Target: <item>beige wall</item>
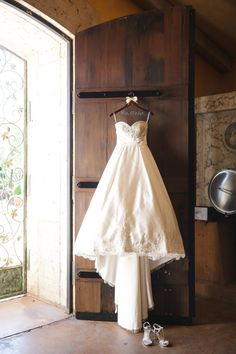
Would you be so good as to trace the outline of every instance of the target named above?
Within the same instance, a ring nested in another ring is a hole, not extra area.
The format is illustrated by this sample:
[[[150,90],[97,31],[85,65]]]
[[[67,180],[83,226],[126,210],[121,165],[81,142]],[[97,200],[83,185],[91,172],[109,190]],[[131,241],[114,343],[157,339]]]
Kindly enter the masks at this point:
[[[236,60],[233,61],[232,71],[225,73],[220,73],[209,64],[200,56],[196,54],[195,61],[195,96],[197,97],[210,95],[220,93],[234,91],[236,90]]]
[[[132,0],[49,0],[27,0],[26,2],[54,20],[74,34],[84,29],[109,20],[130,14],[140,12],[140,10],[137,6],[133,4]]]

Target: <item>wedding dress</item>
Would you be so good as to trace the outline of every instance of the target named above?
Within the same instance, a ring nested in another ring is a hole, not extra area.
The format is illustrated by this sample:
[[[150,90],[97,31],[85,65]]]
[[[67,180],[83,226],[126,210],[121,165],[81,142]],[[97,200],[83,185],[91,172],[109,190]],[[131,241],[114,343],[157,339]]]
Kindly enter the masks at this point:
[[[142,322],[148,316],[148,308],[153,307],[152,291],[151,287],[150,270],[155,269],[167,262],[185,257],[184,247],[175,214],[170,200],[158,168],[147,144],[149,113],[146,121],[136,121],[132,126],[122,121],[117,121],[114,114],[117,139],[116,145],[103,173],[85,216],[77,236],[75,244],[75,254],[95,261],[96,269],[105,281],[115,287],[115,302],[118,308],[118,323],[123,327],[135,331],[141,328]]]

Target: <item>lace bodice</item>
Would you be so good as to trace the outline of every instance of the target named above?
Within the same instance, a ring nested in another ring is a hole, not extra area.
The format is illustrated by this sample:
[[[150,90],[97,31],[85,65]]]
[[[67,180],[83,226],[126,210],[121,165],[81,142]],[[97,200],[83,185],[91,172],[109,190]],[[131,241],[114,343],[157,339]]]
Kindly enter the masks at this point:
[[[121,121],[115,123],[117,138],[117,144],[125,145],[130,144],[135,144],[146,143],[147,129],[147,122],[145,121],[137,121],[131,125],[125,122]]]

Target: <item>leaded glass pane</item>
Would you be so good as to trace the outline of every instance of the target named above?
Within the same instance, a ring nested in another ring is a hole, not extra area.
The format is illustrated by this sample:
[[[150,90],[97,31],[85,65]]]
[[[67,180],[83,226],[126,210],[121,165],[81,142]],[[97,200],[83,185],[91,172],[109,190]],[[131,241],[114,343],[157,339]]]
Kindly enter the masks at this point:
[[[25,106],[26,98],[26,61],[0,45],[0,275],[5,274],[4,270],[21,266],[24,268],[24,258],[25,230],[24,226],[25,196],[25,115],[26,108]],[[6,293],[6,283],[2,292],[0,284],[0,297]]]

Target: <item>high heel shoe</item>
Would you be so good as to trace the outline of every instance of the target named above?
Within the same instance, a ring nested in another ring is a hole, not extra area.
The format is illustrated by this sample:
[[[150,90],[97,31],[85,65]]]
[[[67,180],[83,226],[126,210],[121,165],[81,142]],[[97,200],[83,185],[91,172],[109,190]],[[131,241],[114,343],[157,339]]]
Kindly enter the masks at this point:
[[[153,344],[153,338],[152,340],[151,335],[153,331],[149,322],[145,322],[143,325],[143,327],[144,333],[142,342],[144,346],[149,346]]]
[[[164,331],[163,327],[155,323],[153,325],[153,330],[157,338],[157,339],[159,342],[160,347],[166,347],[170,345],[169,340],[166,340],[164,335]]]

